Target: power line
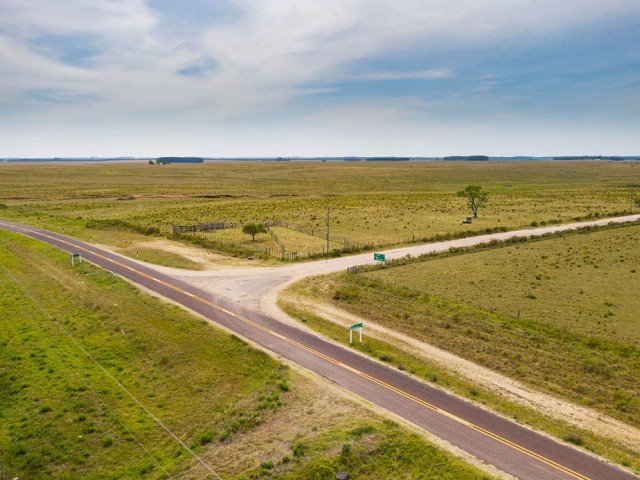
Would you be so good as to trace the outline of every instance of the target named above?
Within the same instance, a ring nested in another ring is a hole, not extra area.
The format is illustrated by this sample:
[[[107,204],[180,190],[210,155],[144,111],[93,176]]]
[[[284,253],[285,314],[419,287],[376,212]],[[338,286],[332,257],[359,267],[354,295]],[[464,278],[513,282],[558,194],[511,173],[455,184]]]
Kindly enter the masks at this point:
[[[223,480],[211,466],[210,466],[199,456],[164,423],[155,415],[117,379],[102,366],[92,354],[83,347],[63,325],[59,322],[31,295],[11,272],[7,268],[4,264],[0,263],[5,273],[20,289],[27,298],[40,310],[43,315],[51,320],[94,364],[128,396],[192,456],[210,473],[219,480]],[[133,437],[145,451],[164,472],[169,478],[173,478],[160,464],[146,448],[122,422],[104,402],[100,400],[118,421]],[[65,363],[73,369],[69,362],[64,358],[52,342],[47,338],[45,333],[45,337],[50,346],[54,348]],[[86,381],[80,377],[87,387],[93,391]],[[101,397],[96,394],[97,399]]]
[[[169,473],[158,461],[145,446],[136,436],[124,423],[102,398],[80,374],[74,370],[73,365],[64,356],[59,349],[49,338],[45,331],[31,319],[30,321],[33,327],[41,330],[44,335],[45,340],[51,348],[55,351],[58,356],[69,368],[84,385],[94,396],[110,413],[117,423],[121,425],[132,437],[145,452],[169,478],[173,478]],[[23,294],[48,318],[55,322],[55,320],[25,289],[22,285],[7,269],[4,264],[1,264],[6,275],[21,289]]]

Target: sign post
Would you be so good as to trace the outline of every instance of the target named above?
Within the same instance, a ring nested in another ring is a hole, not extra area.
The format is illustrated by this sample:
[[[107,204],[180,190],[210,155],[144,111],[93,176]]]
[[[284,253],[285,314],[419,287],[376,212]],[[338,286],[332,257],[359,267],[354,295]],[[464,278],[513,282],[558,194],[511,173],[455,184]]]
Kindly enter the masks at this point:
[[[352,344],[352,334],[354,330],[358,329],[359,331],[359,340],[361,344],[362,342],[362,338],[363,324],[362,322],[349,326],[350,336],[350,344]]]
[[[381,253],[374,253],[374,261],[378,261],[383,263],[383,266],[386,262],[386,259],[385,254]]]
[[[81,262],[82,264],[82,258],[80,253],[72,253],[71,255],[71,259],[72,267],[76,266],[75,265],[75,259],[78,259],[80,264]]]

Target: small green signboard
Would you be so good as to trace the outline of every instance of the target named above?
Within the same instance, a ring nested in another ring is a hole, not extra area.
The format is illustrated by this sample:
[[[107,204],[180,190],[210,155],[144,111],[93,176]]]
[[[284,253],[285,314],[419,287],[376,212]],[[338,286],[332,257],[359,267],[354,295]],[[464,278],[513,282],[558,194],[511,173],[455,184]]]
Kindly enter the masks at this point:
[[[360,323],[354,324],[349,327],[349,340],[350,344],[352,343],[353,339],[353,331],[358,329],[359,333],[359,340],[361,344],[362,342],[363,323],[361,321]]]
[[[374,261],[378,261],[385,262],[385,254],[381,253],[374,253]]]

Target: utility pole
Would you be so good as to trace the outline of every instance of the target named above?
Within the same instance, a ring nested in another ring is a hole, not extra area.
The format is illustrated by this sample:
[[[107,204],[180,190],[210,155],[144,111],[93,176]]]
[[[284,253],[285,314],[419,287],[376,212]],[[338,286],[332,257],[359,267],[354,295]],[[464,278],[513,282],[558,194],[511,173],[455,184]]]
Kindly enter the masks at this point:
[[[328,207],[327,212],[327,231],[326,235],[327,249],[327,256],[329,253],[330,233],[330,207]]]

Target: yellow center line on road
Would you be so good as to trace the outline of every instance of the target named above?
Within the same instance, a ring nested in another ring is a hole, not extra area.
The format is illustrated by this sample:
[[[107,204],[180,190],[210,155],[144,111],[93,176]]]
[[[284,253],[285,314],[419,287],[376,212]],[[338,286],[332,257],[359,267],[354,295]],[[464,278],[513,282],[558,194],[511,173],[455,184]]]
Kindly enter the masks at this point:
[[[158,283],[177,292],[188,296],[202,303],[271,335],[353,373],[435,412],[524,454],[579,480],[591,480],[590,478],[526,448],[436,406],[353,367],[270,329],[243,316],[235,313],[221,306],[141,271],[86,248],[63,239],[15,225],[10,225],[14,228],[60,242],[93,255]]]

